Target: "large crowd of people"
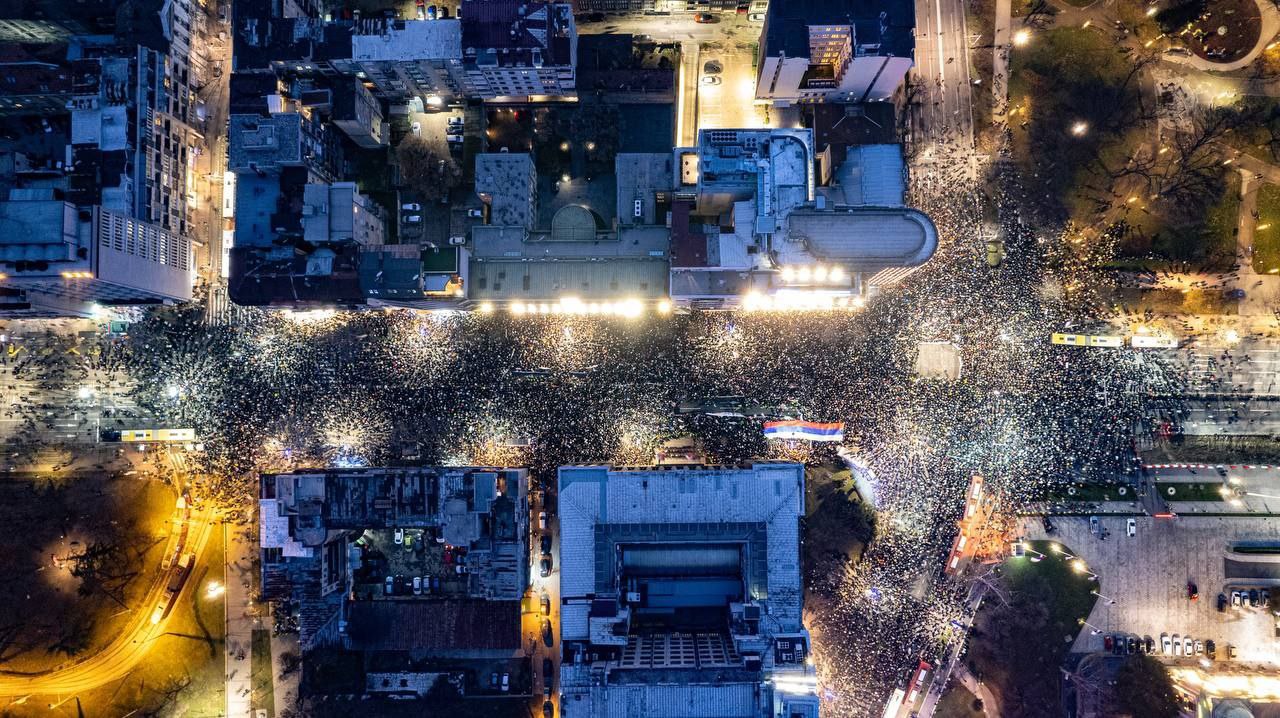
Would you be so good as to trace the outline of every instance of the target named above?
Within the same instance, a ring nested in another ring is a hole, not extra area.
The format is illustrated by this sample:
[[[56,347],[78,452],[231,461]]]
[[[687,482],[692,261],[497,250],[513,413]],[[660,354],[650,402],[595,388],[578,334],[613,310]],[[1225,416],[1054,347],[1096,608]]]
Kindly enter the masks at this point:
[[[812,617],[823,695],[837,716],[876,712],[903,668],[936,653],[964,616],[963,590],[941,575],[969,477],[978,472],[1014,507],[1065,481],[1112,478],[1131,469],[1133,432],[1181,387],[1182,373],[1155,355],[1054,346],[1047,341],[1054,331],[1084,331],[1106,319],[1106,282],[1065,232],[1035,232],[1004,211],[1005,262],[995,269],[986,264],[984,198],[963,192],[969,168],[942,155],[929,173],[917,174],[913,201],[932,216],[946,240],[937,257],[899,286],[855,311],[650,314],[637,318],[486,314],[420,314],[402,310],[290,313],[245,310],[230,324],[209,325],[199,307],[162,308],[145,313],[123,340],[104,343],[101,351],[80,359],[94,371],[131,377],[137,407],[169,424],[193,427],[203,443],[203,497],[233,507],[253,499],[257,471],[332,464],[373,465],[409,457],[428,463],[528,465],[535,481],[551,485],[557,465],[587,462],[645,463],[663,440],[698,436],[713,463],[761,458],[835,459],[834,447],[765,440],[759,419],[678,412],[680,404],[733,395],[790,416],[845,423],[845,447],[867,464],[877,483],[877,534],[865,556],[832,580],[842,599]],[[954,343],[962,362],[960,379],[923,378],[913,371],[920,341]],[[20,365],[13,375],[35,377],[32,366]]]

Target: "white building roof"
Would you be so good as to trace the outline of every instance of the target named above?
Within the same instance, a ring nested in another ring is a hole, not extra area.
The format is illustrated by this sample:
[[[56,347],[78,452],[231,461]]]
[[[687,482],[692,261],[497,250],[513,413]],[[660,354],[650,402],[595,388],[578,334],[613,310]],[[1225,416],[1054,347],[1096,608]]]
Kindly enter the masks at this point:
[[[403,31],[389,27],[379,34],[357,35],[352,36],[352,47],[353,59],[357,61],[403,61],[461,59],[462,55],[461,47],[462,35],[460,20],[454,19],[425,21],[405,21]]]
[[[766,524],[768,611],[782,631],[799,630],[802,598],[799,558],[799,518],[803,513],[803,465],[794,463],[762,462],[746,467],[710,467],[614,468],[606,466],[561,467],[560,471],[561,595],[568,600],[595,593],[595,527],[599,524],[686,524],[740,522]],[[586,606],[568,604],[562,612],[562,635],[564,640],[587,640]]]

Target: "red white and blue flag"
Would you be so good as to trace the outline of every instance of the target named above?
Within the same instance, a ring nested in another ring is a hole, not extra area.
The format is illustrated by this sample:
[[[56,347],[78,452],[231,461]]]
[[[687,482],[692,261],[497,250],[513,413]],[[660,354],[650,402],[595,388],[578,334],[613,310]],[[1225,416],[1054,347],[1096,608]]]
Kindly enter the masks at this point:
[[[764,422],[764,435],[771,439],[796,440],[803,440],[825,442],[839,442],[844,440],[843,431],[844,426],[843,422],[826,423],[798,420],[784,420]]]

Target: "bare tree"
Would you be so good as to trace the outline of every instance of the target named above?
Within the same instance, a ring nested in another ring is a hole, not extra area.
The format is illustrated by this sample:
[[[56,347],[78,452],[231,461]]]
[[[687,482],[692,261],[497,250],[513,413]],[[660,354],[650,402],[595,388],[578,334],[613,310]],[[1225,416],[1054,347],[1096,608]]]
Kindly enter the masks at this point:
[[[396,153],[403,183],[427,200],[432,201],[447,198],[450,191],[461,183],[462,177],[461,170],[451,157],[437,153],[428,142],[417,136],[411,135],[405,138],[397,148]]]

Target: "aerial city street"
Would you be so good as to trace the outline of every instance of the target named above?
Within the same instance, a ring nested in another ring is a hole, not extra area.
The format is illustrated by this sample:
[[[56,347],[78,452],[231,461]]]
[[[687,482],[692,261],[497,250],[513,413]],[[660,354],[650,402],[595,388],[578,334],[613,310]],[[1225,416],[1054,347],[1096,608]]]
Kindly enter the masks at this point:
[[[0,714],[11,716],[750,718],[1244,717],[1280,715],[1280,367],[1280,10],[1269,0],[205,0],[17,0],[0,7],[0,515]]]

